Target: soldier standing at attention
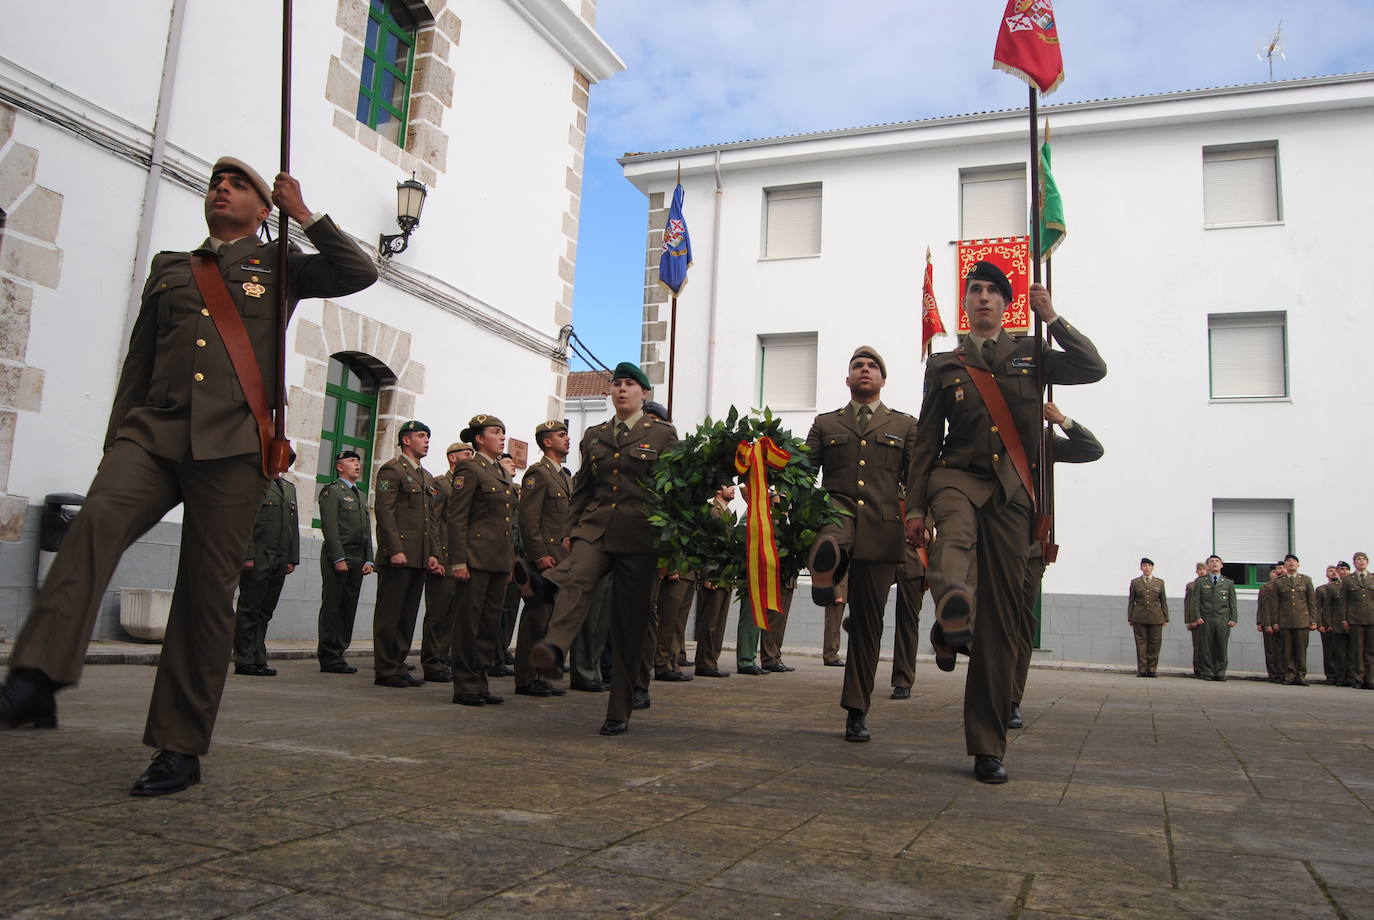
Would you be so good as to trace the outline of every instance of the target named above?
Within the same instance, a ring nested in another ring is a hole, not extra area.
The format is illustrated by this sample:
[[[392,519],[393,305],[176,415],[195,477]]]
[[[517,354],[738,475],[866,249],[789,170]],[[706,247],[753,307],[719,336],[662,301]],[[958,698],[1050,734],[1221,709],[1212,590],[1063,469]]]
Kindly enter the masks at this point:
[[[1300,560],[1294,554],[1287,554],[1284,560],[1284,571],[1274,584],[1274,602],[1281,639],[1281,655],[1284,683],[1290,685],[1307,686],[1307,653],[1309,642],[1309,633],[1317,628],[1319,620],[1316,599],[1316,590],[1310,577],[1299,573]]]
[[[282,476],[270,481],[253,527],[239,580],[239,596],[237,604],[233,655],[235,675],[276,676],[277,670],[266,665],[265,633],[279,599],[286,576],[292,573],[299,563],[300,548],[297,498],[294,484]]]
[[[1158,659],[1162,640],[1163,628],[1168,622],[1168,610],[1164,581],[1153,576],[1154,564],[1150,558],[1141,558],[1140,563],[1141,575],[1132,580],[1128,588],[1127,622],[1134,630],[1137,655],[1137,677],[1157,678]]]
[[[464,450],[464,442],[455,442],[446,449],[447,470],[434,478],[438,494],[429,509],[437,548],[436,556],[443,571],[427,573],[425,581],[425,612],[422,623],[421,665],[425,682],[449,683],[452,679],[450,646],[454,600],[458,583],[450,577],[447,565],[448,551],[448,537],[445,514],[452,491],[453,473],[460,461],[471,457],[472,453]]]
[[[374,641],[374,685],[395,688],[422,686],[424,681],[411,677],[406,666],[427,573],[442,573],[437,554],[437,544],[430,507],[439,495],[433,478],[420,463],[429,450],[430,428],[421,422],[413,419],[402,424],[398,433],[399,454],[381,466],[377,475],[375,510],[378,554],[383,563],[380,569],[373,627]]]
[[[357,668],[347,663],[344,656],[351,642],[355,616],[363,578],[375,570],[370,519],[365,496],[357,486],[361,473],[361,457],[356,451],[345,449],[336,454],[335,468],[338,478],[320,491],[319,509],[323,542],[321,551],[322,601],[318,619],[317,655],[322,673],[356,673]]]
[[[1349,663],[1352,685],[1362,689],[1374,689],[1374,578],[1368,571],[1369,558],[1365,552],[1358,552],[1351,558],[1356,571],[1342,577],[1342,590],[1343,624],[1349,632]]]
[[[1339,570],[1335,565],[1326,567],[1327,582],[1316,589],[1320,631],[1323,648],[1323,666],[1326,682],[1331,685],[1345,686],[1348,682],[1347,665],[1348,633],[1340,627],[1344,619],[1341,607],[1341,588]]]
[[[813,602],[826,608],[835,601],[835,583],[847,575],[849,613],[849,640],[841,704],[847,714],[844,738],[852,742],[868,742],[871,736],[866,721],[876,675],[887,596],[905,556],[901,518],[900,501],[917,434],[916,418],[883,405],[880,393],[886,382],[886,364],[875,349],[862,345],[851,356],[845,381],[851,397],[847,406],[816,416],[806,439],[809,456],[822,472],[822,486],[845,516],[837,523],[824,527],[811,549],[808,566],[811,573]]]
[[[964,718],[967,752],[974,757],[974,777],[980,782],[1001,783],[1008,779],[1002,762],[1014,688],[1018,642],[1035,499],[1032,472],[1038,466],[1043,411],[1041,384],[1085,384],[1101,380],[1107,368],[1090,340],[1055,313],[1048,290],[1034,283],[1029,290],[1029,306],[1045,324],[1048,336],[1063,349],[1042,348],[1039,369],[1033,338],[1016,338],[1002,328],[1004,311],[1013,298],[1011,284],[997,266],[979,261],[966,277],[963,305],[970,321],[970,334],[954,352],[934,356],[927,362],[920,428],[907,483],[907,538],[918,546],[928,543],[927,517],[938,534],[931,551],[928,579],[937,602],[933,637],[951,649],[972,642],[972,660],[966,679]]]
[[[278,359],[277,287],[285,282],[289,310],[303,297],[339,297],[366,288],[378,278],[374,263],[327,216],[310,212],[295,178],[280,172],[271,187],[246,163],[226,156],[214,165],[203,207],[210,237],[193,252],[163,252],[154,257],[116,391],[99,470],[17,640],[8,681],[0,695],[0,725],[56,727],[55,691],[79,681],[100,599],[124,551],[176,504],[184,507],[180,566],[143,740],[158,753],[131,790],[134,795],[172,794],[200,781],[199,756],[207,751],[226,676],[234,621],[232,596],[243,561],[243,547],[265,490],[259,430],[217,324],[193,274],[192,263],[209,264],[224,282],[229,306],[240,314],[267,394],[275,391]],[[301,226],[319,254],[292,256],[286,271],[278,271],[276,245],[260,244],[256,236],[274,204]]]
[[[1207,572],[1195,581],[1187,617],[1201,633],[1201,675],[1204,680],[1223,681],[1227,679],[1229,633],[1237,624],[1237,602],[1233,581],[1221,574],[1223,562],[1219,556],[1211,555],[1206,560]]]
[[[570,439],[566,423],[559,420],[547,420],[535,428],[534,440],[543,457],[525,472],[520,493],[518,513],[525,560],[539,573],[553,568],[568,555],[562,542],[570,506],[571,475],[564,465],[570,452]],[[515,689],[516,694],[539,696],[563,695],[566,691],[543,680],[534,670],[530,662],[530,652],[534,644],[542,639],[547,630],[550,606],[536,597],[525,598],[519,624],[514,665]]]
[[[705,578],[699,578],[695,632],[694,674],[698,677],[727,678],[729,674],[718,667],[733,593],[729,588],[717,585]],[[733,526],[735,518],[729,504],[736,496],[737,487],[731,483],[719,487],[711,500],[711,514]]]
[[[1191,606],[1190,598],[1196,583],[1196,579],[1201,578],[1206,572],[1206,564],[1198,561],[1195,565],[1195,579],[1186,583],[1185,587],[1183,604],[1185,613],[1185,627],[1188,631],[1190,636],[1192,649],[1192,672],[1194,678],[1201,678],[1201,634],[1190,616]]]
[[[1282,563],[1272,565],[1268,580],[1258,589],[1256,612],[1258,629],[1262,634],[1265,663],[1268,680],[1275,683],[1283,683],[1282,651],[1274,593],[1276,582],[1285,571]]]

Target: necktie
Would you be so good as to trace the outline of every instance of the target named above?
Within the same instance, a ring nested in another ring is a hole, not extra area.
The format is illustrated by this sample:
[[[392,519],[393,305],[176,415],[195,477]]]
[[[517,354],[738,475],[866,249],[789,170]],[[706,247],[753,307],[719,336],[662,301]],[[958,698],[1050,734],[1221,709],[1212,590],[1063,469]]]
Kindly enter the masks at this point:
[[[618,422],[616,429],[617,435],[617,439],[622,441],[627,437],[629,429],[627,425],[623,422]]]
[[[217,257],[222,257],[229,248],[231,244],[227,243],[223,243],[217,248],[216,253]]]
[[[1218,583],[1218,576],[1216,575],[1212,575],[1211,577],[1211,581],[1214,586]]]
[[[863,431],[867,429],[872,413],[871,409],[866,405],[862,405],[858,408],[857,417],[860,430]]]
[[[985,364],[990,368],[993,364],[995,348],[995,343],[990,339],[986,339],[981,347],[981,356]]]

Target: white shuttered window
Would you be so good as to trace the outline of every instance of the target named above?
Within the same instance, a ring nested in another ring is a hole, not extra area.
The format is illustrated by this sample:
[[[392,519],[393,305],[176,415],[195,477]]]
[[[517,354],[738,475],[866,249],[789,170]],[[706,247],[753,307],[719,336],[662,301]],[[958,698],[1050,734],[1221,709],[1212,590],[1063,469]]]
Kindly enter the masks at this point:
[[[760,376],[759,381],[760,405],[779,411],[816,408],[817,333],[760,336]]]
[[[765,190],[765,217],[763,258],[785,258],[818,255],[821,251],[821,184]]]
[[[1022,236],[1028,233],[1028,205],[1025,169],[1019,166],[992,170],[961,172],[961,198],[960,239],[966,240]]]
[[[1214,552],[1226,562],[1272,563],[1290,552],[1292,500],[1257,500],[1213,499]]]
[[[1288,396],[1286,360],[1285,314],[1281,313],[1209,315],[1210,393],[1212,399],[1279,398]]]
[[[1209,227],[1259,223],[1272,223],[1280,220],[1278,189],[1277,144],[1243,148],[1203,148],[1204,224]]]

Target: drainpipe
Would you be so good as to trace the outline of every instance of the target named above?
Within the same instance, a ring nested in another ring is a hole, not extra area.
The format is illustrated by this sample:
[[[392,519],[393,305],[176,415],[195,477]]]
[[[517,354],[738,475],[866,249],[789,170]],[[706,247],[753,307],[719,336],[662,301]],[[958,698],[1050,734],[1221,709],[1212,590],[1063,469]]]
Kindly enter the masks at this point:
[[[717,309],[720,249],[721,212],[723,191],[720,171],[721,153],[719,149],[715,153],[714,169],[715,187],[712,254],[709,298],[708,345],[705,392],[706,396],[705,415],[712,415],[713,391],[717,336]]]
[[[145,184],[141,217],[127,303],[124,333],[119,343],[120,353],[118,364],[122,368],[123,359],[127,353],[128,341],[140,309],[151,244],[150,239],[162,177],[167,134],[167,122],[170,111],[183,27],[185,0],[172,0],[167,42],[155,121],[149,166]]]

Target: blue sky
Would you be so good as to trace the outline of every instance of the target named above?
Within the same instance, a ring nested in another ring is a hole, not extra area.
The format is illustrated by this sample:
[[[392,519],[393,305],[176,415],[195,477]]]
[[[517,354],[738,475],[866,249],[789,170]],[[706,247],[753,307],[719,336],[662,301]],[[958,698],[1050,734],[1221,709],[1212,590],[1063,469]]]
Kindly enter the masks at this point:
[[[627,153],[1022,106],[1026,98],[1025,83],[991,69],[992,49],[1005,0],[849,0],[681,0],[676,4],[637,0],[598,0],[597,29],[627,64],[628,70],[592,88],[574,304],[574,327],[596,356],[611,365],[639,356],[646,200],[625,178],[615,158]],[[1275,60],[1274,79],[1374,70],[1374,1],[1349,0],[1055,0],[1067,80],[1047,104],[1262,81],[1269,73],[1256,54],[1281,22],[1285,60]],[[704,205],[687,201],[687,224],[707,216]],[[575,357],[574,371],[588,367]]]

